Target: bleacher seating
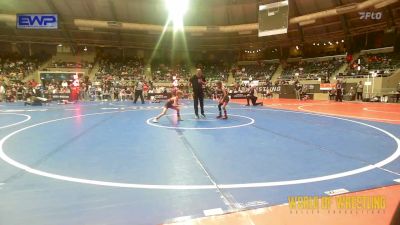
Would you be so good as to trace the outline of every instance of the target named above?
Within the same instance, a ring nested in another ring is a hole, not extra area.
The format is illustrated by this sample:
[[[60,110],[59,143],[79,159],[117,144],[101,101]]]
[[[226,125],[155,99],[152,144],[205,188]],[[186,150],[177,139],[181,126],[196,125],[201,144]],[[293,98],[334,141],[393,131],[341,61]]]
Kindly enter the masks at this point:
[[[20,55],[16,54],[3,54],[5,55],[0,55],[0,74],[2,78],[6,78],[9,80],[13,80],[17,81],[18,80],[20,81],[25,78],[28,74],[33,72],[38,69],[39,65],[45,61],[46,59],[42,57],[38,57],[34,56],[30,57],[24,57]]]
[[[234,75],[236,81],[252,79],[253,80],[269,80],[273,77],[272,76],[276,71],[279,65],[279,63],[262,63],[258,64],[254,64],[250,65],[238,66],[238,67],[235,72]]]
[[[395,52],[390,53],[386,53],[370,54],[362,55],[351,64],[349,66],[345,71],[344,76],[363,77],[370,75],[372,72],[377,74],[377,76],[387,76],[393,73],[395,70],[400,68],[400,54]]]
[[[280,79],[286,80],[301,79],[306,79],[315,80],[321,78],[329,77],[342,66],[346,61],[342,58],[337,59],[333,58],[333,59],[321,61],[317,60],[309,60],[305,61],[301,60],[297,62],[292,62],[287,64],[283,66],[283,71]]]

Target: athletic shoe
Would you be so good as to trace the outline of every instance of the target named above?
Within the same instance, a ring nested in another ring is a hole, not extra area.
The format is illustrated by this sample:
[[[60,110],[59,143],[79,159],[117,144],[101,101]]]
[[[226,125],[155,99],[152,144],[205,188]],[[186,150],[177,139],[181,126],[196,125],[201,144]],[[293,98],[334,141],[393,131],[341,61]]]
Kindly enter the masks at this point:
[[[201,118],[197,115],[195,115],[195,119],[199,119]]]
[[[220,119],[222,118],[222,115],[220,115],[215,118]]]
[[[221,118],[225,120],[229,118],[225,115],[226,116],[224,116]]]
[[[178,117],[177,121],[182,121],[184,120],[180,117]]]
[[[154,123],[158,123],[159,122],[157,118],[155,118],[151,121]]]
[[[201,114],[203,119],[206,119],[206,115],[204,113],[202,114]]]
[[[248,104],[244,105],[247,106],[251,106]]]

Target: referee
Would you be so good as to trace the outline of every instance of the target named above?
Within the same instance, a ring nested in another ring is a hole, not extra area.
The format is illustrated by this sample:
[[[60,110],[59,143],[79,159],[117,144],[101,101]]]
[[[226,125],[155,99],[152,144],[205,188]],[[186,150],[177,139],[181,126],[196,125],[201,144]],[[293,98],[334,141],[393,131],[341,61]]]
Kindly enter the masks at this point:
[[[146,103],[144,102],[143,91],[143,87],[144,85],[142,81],[144,80],[142,79],[141,79],[136,83],[135,90],[135,96],[134,103],[135,105],[139,97],[140,96],[142,104]]]
[[[196,70],[196,75],[192,76],[190,80],[190,83],[193,89],[193,95],[194,105],[195,115],[197,119],[199,119],[198,108],[199,102],[200,104],[200,108],[202,117],[205,118],[206,118],[205,114],[204,113],[204,94],[203,85],[205,85],[206,81],[200,68]]]

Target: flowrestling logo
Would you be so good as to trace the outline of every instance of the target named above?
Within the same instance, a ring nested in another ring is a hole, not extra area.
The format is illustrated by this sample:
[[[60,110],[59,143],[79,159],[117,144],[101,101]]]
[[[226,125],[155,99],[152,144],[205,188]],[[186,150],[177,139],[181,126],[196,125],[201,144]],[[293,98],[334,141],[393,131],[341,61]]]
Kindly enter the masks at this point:
[[[378,20],[382,19],[383,13],[381,12],[359,12],[360,18],[362,20],[368,20],[370,19],[374,20]]]
[[[58,15],[56,14],[17,14],[17,21],[16,19],[17,24],[16,25],[18,29],[58,29]]]

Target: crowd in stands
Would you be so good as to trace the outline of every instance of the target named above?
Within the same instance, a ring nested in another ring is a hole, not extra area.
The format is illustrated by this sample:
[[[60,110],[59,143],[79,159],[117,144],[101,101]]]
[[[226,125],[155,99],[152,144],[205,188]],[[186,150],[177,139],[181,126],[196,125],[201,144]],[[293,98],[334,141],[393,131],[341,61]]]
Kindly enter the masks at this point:
[[[135,58],[126,58],[128,59],[105,57],[99,58],[99,70],[95,75],[95,79],[87,90],[86,97],[85,98],[105,100],[106,99],[115,100],[113,99],[125,100],[132,99],[132,92],[133,92],[135,83],[139,80],[143,79],[144,75],[144,66],[142,60]]]
[[[45,59],[38,57],[32,56],[34,57],[24,57],[18,54],[3,54],[5,55],[0,55],[0,79],[5,79],[15,81],[19,81],[23,80],[26,76],[34,71],[38,68],[40,64],[44,62]]]
[[[236,82],[239,82],[243,80],[267,80],[267,81],[271,79],[273,75],[276,71],[279,65],[279,63],[263,63],[259,64],[251,65],[240,66],[235,69],[234,70],[234,77]]]
[[[110,58],[101,58],[100,60],[99,58],[99,63],[100,67],[98,72],[96,73],[96,77],[112,76],[128,78],[136,78],[144,74],[144,69],[143,62],[139,59],[130,59]]]
[[[35,81],[32,85],[32,81],[26,82],[24,83],[23,81],[28,75],[37,70],[40,65],[46,61],[48,57],[46,54],[31,56],[23,56],[19,54],[15,53],[7,53],[0,55],[0,101],[15,101],[19,99],[23,99],[26,95],[33,92],[33,86],[36,82]]]
[[[230,71],[230,66],[226,65],[223,63],[199,63],[198,65],[197,63],[197,68],[201,68],[208,82],[209,81],[213,81],[217,80],[226,81],[228,78]]]
[[[160,63],[155,63],[151,65],[152,76],[152,80],[155,82],[170,82],[172,81],[174,77],[180,79],[185,80],[189,79],[190,73],[190,66],[186,64],[178,64],[174,66],[167,66],[166,64]]]
[[[152,65],[151,69],[152,71],[152,80],[155,82],[171,82],[175,78],[176,78],[182,81],[188,81],[191,75],[191,67],[187,64],[180,64],[170,67],[166,65],[161,63],[162,64]],[[194,63],[196,66],[196,68],[201,68],[204,74],[208,81],[221,80],[226,81],[229,75],[230,71],[230,67],[222,64],[216,63]]]
[[[282,67],[284,68],[280,79],[288,80],[299,79],[305,79],[316,80],[320,78],[323,79],[329,78],[331,76],[345,63],[345,58],[340,58],[338,59],[334,59],[322,61],[301,61],[288,63]]]
[[[179,64],[171,67],[161,63],[152,65],[152,79],[146,80],[144,62],[140,59],[135,58],[127,59],[104,57],[98,59],[99,67],[93,80],[89,80],[89,77],[80,77],[80,100],[132,100],[136,84],[140,81],[144,83],[144,93],[163,93],[170,92],[174,85],[189,91],[188,81],[191,76],[191,66],[184,64]],[[236,82],[240,86],[230,90],[247,91],[246,83],[256,80],[260,81],[265,88],[289,84],[292,85],[295,81],[303,79],[326,79],[329,83],[329,77],[341,67],[346,62],[344,58],[321,61],[301,60],[283,65],[284,70],[281,77],[272,84],[271,79],[280,63],[267,63],[263,62],[250,65],[232,66],[221,63],[197,63],[196,67],[201,68],[209,84],[206,88],[212,91],[212,84],[217,80],[227,81],[230,74],[234,76]],[[24,57],[14,54],[0,55],[0,101],[14,101],[23,100],[32,95],[50,96],[56,94],[71,94],[71,81],[49,81],[37,83],[36,81],[23,82],[25,76],[37,70],[46,59],[31,57]],[[363,73],[373,70],[378,71],[392,71],[400,67],[400,53],[383,53],[371,55],[360,55],[360,63],[362,69],[354,71],[359,61],[355,60],[349,67],[348,71],[351,75]],[[58,61],[50,66],[61,68],[93,68],[93,63],[74,63]],[[169,85],[161,85],[164,83]]]
[[[345,72],[344,76],[357,76],[361,77],[366,76],[372,73],[372,72],[377,74],[377,76],[386,76],[391,74],[396,69],[400,68],[400,54],[395,52],[390,53],[386,53],[372,54],[362,55],[357,59],[350,64]]]
[[[0,102],[4,102],[2,101],[9,102],[22,101],[34,95],[40,94],[40,87],[39,87],[37,82],[33,80],[26,82],[18,81],[20,82],[14,82],[8,83],[3,80],[0,80]]]

